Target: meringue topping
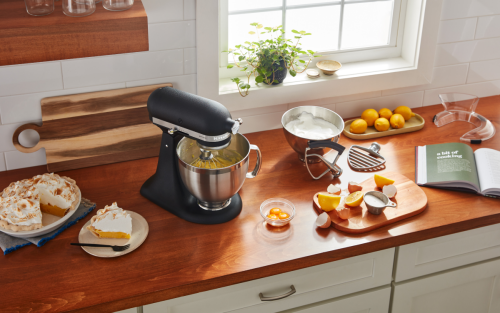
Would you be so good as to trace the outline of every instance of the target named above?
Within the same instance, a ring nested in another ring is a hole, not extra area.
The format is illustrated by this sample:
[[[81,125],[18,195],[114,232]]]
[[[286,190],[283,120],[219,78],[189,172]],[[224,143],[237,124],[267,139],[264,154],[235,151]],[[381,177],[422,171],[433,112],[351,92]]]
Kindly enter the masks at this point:
[[[119,207],[115,201],[111,206],[107,206],[103,209],[98,210],[96,215],[92,219],[91,226],[98,230],[105,232],[120,232],[128,234],[131,234],[132,230],[132,219],[130,215],[126,211]]]
[[[26,198],[21,198],[17,196],[12,196],[8,197],[0,197],[0,219],[6,221],[12,225],[23,226],[29,226],[35,224],[40,224],[41,227],[42,219],[42,214],[40,210],[39,202],[37,201]]]
[[[39,190],[41,198],[40,201],[43,204],[51,205],[56,206],[62,209],[68,209],[76,199],[77,194],[74,186],[65,179],[62,178],[58,175],[53,173],[47,174],[40,175],[33,177],[33,183],[35,187]]]

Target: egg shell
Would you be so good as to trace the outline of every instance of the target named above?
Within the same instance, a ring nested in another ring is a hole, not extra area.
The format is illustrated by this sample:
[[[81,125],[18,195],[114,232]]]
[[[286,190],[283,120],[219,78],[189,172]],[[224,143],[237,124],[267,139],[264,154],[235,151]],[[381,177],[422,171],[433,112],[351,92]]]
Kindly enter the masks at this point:
[[[325,212],[324,212],[318,216],[316,220],[316,226],[322,228],[328,228],[331,224],[331,219],[329,215]]]
[[[340,195],[341,193],[341,188],[332,184],[330,184],[327,189],[328,193],[334,194],[336,195]]]
[[[349,181],[348,186],[349,193],[352,193],[357,191],[361,191],[363,187],[361,186],[356,182],[350,182]]]

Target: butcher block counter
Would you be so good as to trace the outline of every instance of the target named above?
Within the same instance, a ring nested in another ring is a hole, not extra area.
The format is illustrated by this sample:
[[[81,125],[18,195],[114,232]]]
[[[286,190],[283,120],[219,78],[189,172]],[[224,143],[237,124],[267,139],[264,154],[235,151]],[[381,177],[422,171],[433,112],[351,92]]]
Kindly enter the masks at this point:
[[[422,187],[428,199],[428,208],[418,215],[364,234],[350,235],[330,228],[321,230],[315,226],[316,215],[311,198],[316,192],[325,190],[329,184],[369,178],[373,175],[354,173],[347,167],[344,153],[340,162],[345,172],[338,180],[328,175],[317,181],[313,180],[286,141],[282,129],[246,134],[250,142],[261,149],[263,157],[262,170],[256,178],[246,180],[240,192],[244,207],[240,215],[232,221],[218,225],[200,225],[187,222],[162,209],[141,196],[139,190],[144,181],[155,172],[157,157],[69,171],[58,173],[75,179],[84,197],[97,203],[97,210],[116,201],[122,208],[140,213],[149,223],[150,231],[146,240],[136,251],[118,258],[105,259],[91,256],[79,247],[70,246],[70,242],[77,242],[80,229],[90,219],[94,212],[40,248],[27,246],[0,258],[0,312],[58,312],[62,311],[103,312],[122,310],[244,282],[433,238],[500,223],[500,200],[464,193]],[[379,138],[375,140],[382,146],[381,153],[387,160],[386,170],[400,173],[411,179],[415,179],[415,146],[459,141],[459,137],[474,126],[459,121],[438,129],[432,122],[433,116],[443,109],[441,105],[428,107],[415,109],[426,121],[424,129],[418,132]],[[291,234],[287,239],[276,242],[263,239],[257,230],[262,221],[259,211],[260,203],[272,197],[286,198],[295,204],[297,213],[291,224]],[[11,182],[47,172],[45,165],[0,173],[0,188],[4,188]],[[481,99],[478,112],[490,119],[498,130],[500,125],[500,96]],[[471,147],[500,149],[500,133],[492,139]],[[348,148],[353,144],[368,146],[373,141],[355,141],[342,136],[339,143]]]

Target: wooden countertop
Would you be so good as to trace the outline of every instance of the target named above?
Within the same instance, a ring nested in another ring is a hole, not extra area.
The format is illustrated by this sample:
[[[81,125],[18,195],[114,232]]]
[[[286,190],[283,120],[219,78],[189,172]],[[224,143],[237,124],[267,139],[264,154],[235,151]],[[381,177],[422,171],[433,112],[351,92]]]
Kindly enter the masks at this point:
[[[314,224],[316,217],[311,198],[318,191],[324,190],[332,181],[331,176],[314,182],[285,140],[282,129],[246,134],[250,142],[259,146],[263,155],[263,169],[255,179],[247,179],[240,193],[244,203],[243,212],[235,219],[222,225],[197,225],[182,220],[151,203],[139,194],[140,185],[155,171],[157,158],[153,158],[62,172],[77,181],[84,197],[96,202],[98,209],[115,201],[126,209],[136,211],[147,219],[151,231],[143,245],[135,251],[122,257],[110,259],[96,258],[69,244],[76,241],[81,227],[90,219],[90,215],[40,248],[28,246],[0,258],[0,278],[0,312],[47,312],[74,311],[87,312],[116,311],[256,279],[423,240],[493,224],[500,223],[500,200],[464,193],[427,188],[423,188],[428,198],[428,207],[422,214],[362,235],[348,235],[332,229],[317,229]],[[425,128],[418,132],[376,139],[382,146],[381,152],[387,160],[387,170],[399,172],[414,180],[414,146],[459,141],[459,137],[474,126],[460,121],[438,129],[432,122],[432,117],[441,110],[441,106],[433,106],[414,110],[426,119]],[[259,226],[262,221],[259,212],[260,203],[270,197],[284,197],[296,204],[297,214],[290,227],[291,234],[286,240],[274,241],[260,235]],[[0,172],[0,188],[5,188],[10,182],[46,172],[45,166]],[[486,116],[500,129],[500,96],[481,99],[478,112]],[[348,169],[344,155],[340,163],[345,173],[333,183],[361,180],[372,175],[354,173]],[[500,134],[473,148],[500,148]],[[353,144],[369,145],[370,141],[354,141],[342,136],[340,143],[347,147]]]

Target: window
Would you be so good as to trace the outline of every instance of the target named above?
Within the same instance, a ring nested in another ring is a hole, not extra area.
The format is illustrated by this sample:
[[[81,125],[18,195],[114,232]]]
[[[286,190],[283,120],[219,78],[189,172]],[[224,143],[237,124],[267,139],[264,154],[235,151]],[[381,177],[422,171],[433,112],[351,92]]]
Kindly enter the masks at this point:
[[[220,47],[220,52],[246,41],[255,41],[257,35],[250,35],[251,28],[250,23],[257,22],[270,27],[282,25],[285,30],[285,37],[293,38],[292,30],[304,30],[314,35],[304,37],[301,42],[303,48],[313,50],[328,58],[334,58],[341,62],[350,62],[388,57],[394,57],[400,53],[401,49],[397,47],[398,39],[398,27],[403,25],[403,19],[400,15],[401,4],[402,0],[258,0],[251,1],[236,0],[221,0]],[[229,63],[233,63],[232,57],[228,58],[226,53],[221,53],[220,66],[224,67]],[[347,56],[348,52],[356,52]],[[338,53],[344,54],[341,58]],[[375,54],[373,50],[379,50]]]

